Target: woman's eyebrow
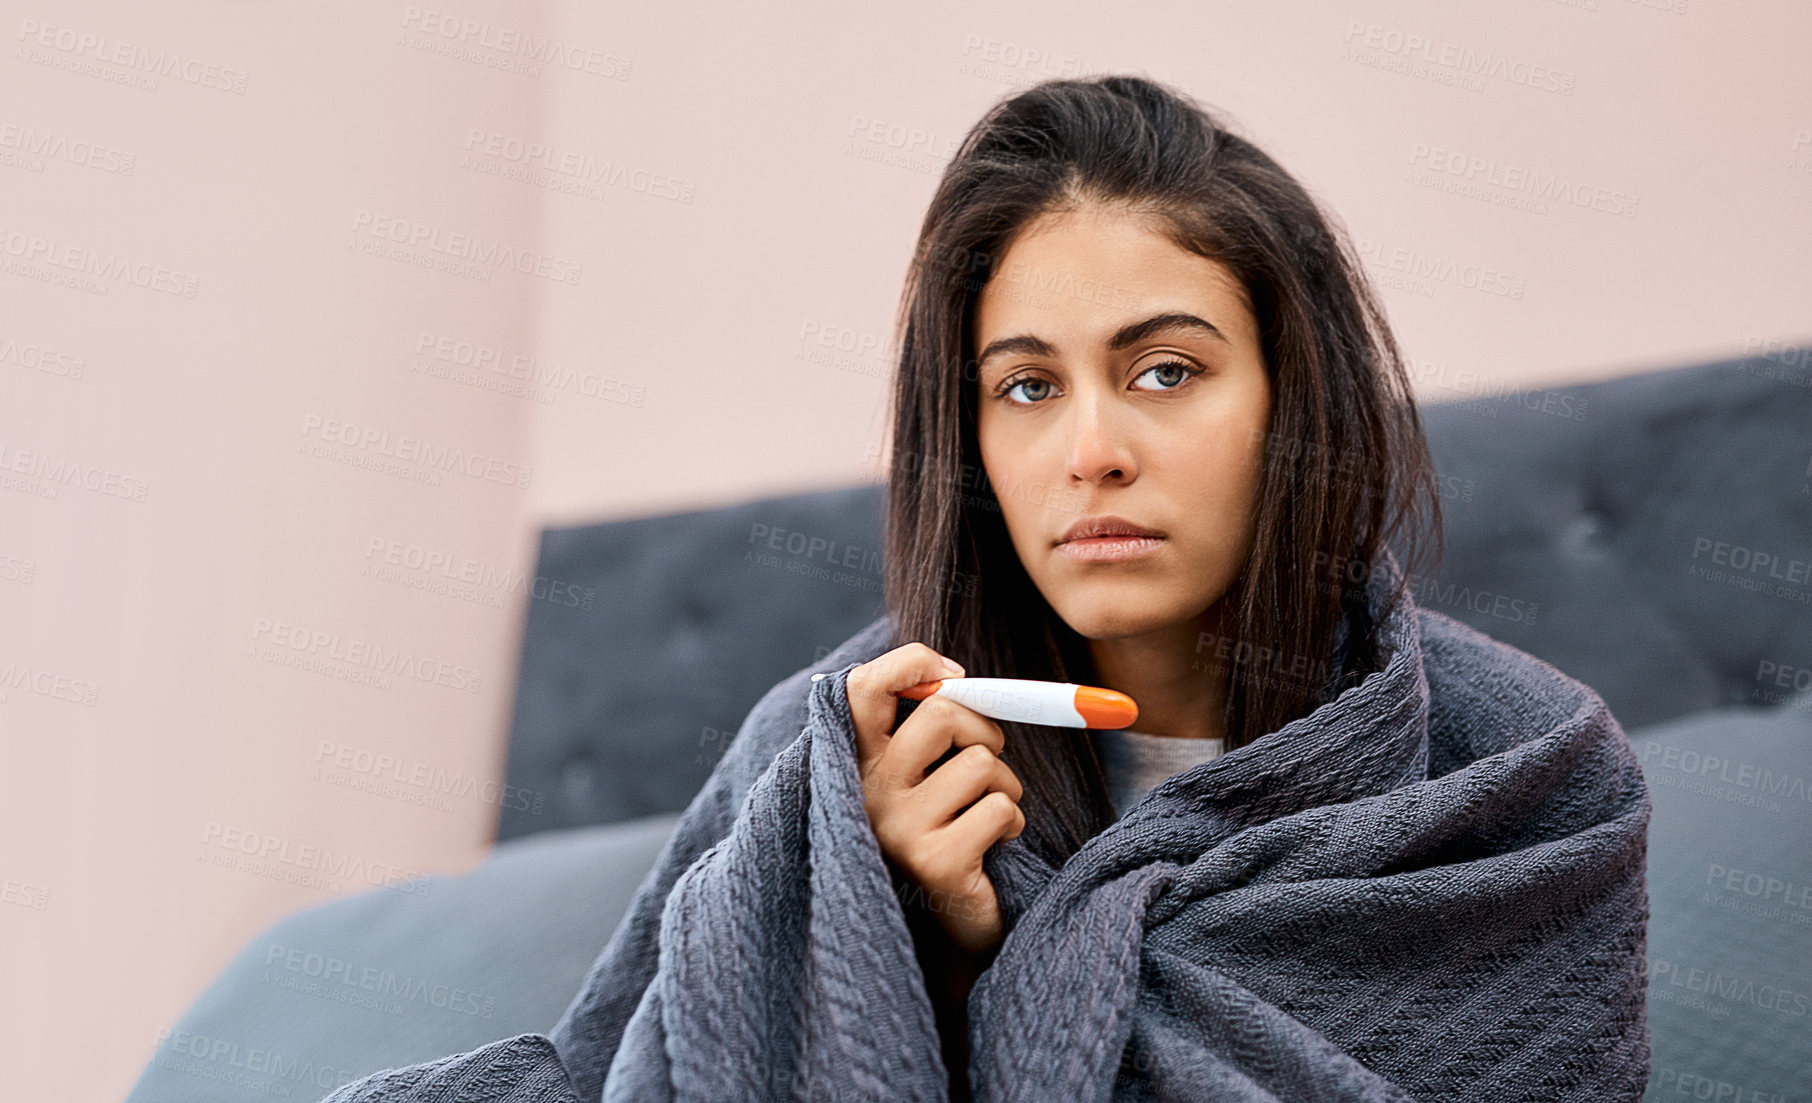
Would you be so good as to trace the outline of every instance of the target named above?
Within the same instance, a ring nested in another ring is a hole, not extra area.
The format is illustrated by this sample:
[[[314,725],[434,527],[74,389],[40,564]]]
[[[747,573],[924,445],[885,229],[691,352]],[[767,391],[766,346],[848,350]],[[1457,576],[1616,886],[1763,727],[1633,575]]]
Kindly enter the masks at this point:
[[[1211,323],[1195,315],[1186,312],[1174,311],[1156,315],[1139,322],[1132,323],[1118,330],[1109,340],[1108,347],[1112,350],[1117,351],[1152,336],[1162,333],[1181,331],[1191,332],[1201,336],[1211,336],[1225,343],[1230,343],[1223,333]]]
[[[1193,314],[1174,310],[1123,326],[1109,338],[1108,349],[1118,351],[1160,333],[1185,331],[1227,342],[1225,335],[1213,324]],[[1014,354],[1054,357],[1058,354],[1056,348],[1042,339],[1032,335],[1016,335],[997,339],[987,346],[977,360],[978,367],[997,355]]]

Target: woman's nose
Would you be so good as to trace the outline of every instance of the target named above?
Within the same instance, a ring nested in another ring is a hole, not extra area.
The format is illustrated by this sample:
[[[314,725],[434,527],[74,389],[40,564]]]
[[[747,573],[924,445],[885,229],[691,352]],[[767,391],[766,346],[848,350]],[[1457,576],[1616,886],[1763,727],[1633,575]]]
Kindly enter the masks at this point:
[[[1125,433],[1125,427],[1110,403],[1096,397],[1084,395],[1072,403],[1069,430],[1071,435],[1067,474],[1072,480],[1093,484],[1112,477],[1129,482],[1137,473]]]

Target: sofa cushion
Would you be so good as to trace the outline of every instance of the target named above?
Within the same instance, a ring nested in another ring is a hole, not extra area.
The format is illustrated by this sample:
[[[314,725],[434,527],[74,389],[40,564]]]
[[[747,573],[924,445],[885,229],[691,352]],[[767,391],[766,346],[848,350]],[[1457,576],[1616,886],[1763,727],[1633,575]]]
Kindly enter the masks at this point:
[[[1812,1082],[1812,839],[1812,692],[1770,709],[1721,708],[1640,730],[1630,736],[1652,795],[1647,884],[1650,900],[1647,955],[1651,1044],[1651,1099],[1799,1099]]]
[[[673,813],[540,835],[503,842],[480,864],[461,875],[423,878],[315,906],[285,917],[248,943],[163,1038],[128,1098],[128,1103],[208,1103],[278,1097],[314,1101],[341,1084],[381,1069],[418,1063],[517,1034],[550,1030],[569,1005],[679,818]]]
[[[583,827],[510,841],[465,875],[428,879],[429,891],[418,895],[393,887],[314,907],[281,920],[243,950],[160,1044],[127,1103],[183,1103],[282,1095],[311,1100],[367,1072],[426,1061],[526,1032],[546,1032],[570,1004],[677,819],[662,815],[613,825]],[[1812,1051],[1804,1043],[1812,1012],[1812,728],[1812,693],[1773,709],[1719,708],[1631,733],[1654,802],[1648,855],[1651,1098],[1784,1099],[1812,1080]]]

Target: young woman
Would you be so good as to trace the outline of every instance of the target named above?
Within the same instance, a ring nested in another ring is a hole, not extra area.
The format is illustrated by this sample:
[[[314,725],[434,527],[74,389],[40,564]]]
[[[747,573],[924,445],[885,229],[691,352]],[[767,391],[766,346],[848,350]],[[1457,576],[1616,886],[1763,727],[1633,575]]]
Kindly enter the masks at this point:
[[[1394,341],[1347,242],[1288,172],[1177,91],[1134,76],[1044,82],[989,111],[954,156],[929,207],[904,292],[888,493],[886,615],[763,696],[684,815],[567,1012],[553,1029],[352,1083],[330,1100],[824,1099],[1637,1100],[1647,1080],[1644,853],[1648,795],[1628,741],[1595,693],[1542,662],[1413,602],[1409,582],[1441,520],[1433,468]],[[1100,684],[1139,703],[1133,731],[1088,731],[996,722],[936,694],[914,705],[901,690],[964,673]]]
[[[891,865],[951,905],[915,927],[954,1068],[964,1068],[968,988],[1005,936],[982,856],[999,839],[1018,837],[1057,867],[1165,773],[1243,746],[1313,708],[1376,667],[1360,584],[1393,533],[1416,546],[1416,496],[1426,501],[1438,547],[1440,516],[1433,469],[1394,340],[1349,248],[1304,189],[1269,157],[1171,89],[1125,77],[1042,85],[998,107],[967,138],[930,205],[906,289],[888,499],[887,606],[907,644],[853,670],[848,680],[873,831]],[[955,669],[1100,685],[1128,693],[1140,706],[1137,732],[1067,734],[1002,724],[934,695],[895,728],[897,693]],[[1359,646],[1336,654],[1342,624]]]

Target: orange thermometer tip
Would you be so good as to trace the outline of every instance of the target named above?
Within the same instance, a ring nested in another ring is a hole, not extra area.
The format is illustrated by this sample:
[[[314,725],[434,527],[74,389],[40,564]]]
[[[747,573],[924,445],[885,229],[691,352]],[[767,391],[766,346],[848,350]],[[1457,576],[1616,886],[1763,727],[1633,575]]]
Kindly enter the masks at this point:
[[[1137,721],[1138,707],[1131,697],[1121,692],[1099,687],[1080,685],[1075,689],[1075,708],[1086,719],[1088,728],[1113,729],[1127,728]]]

